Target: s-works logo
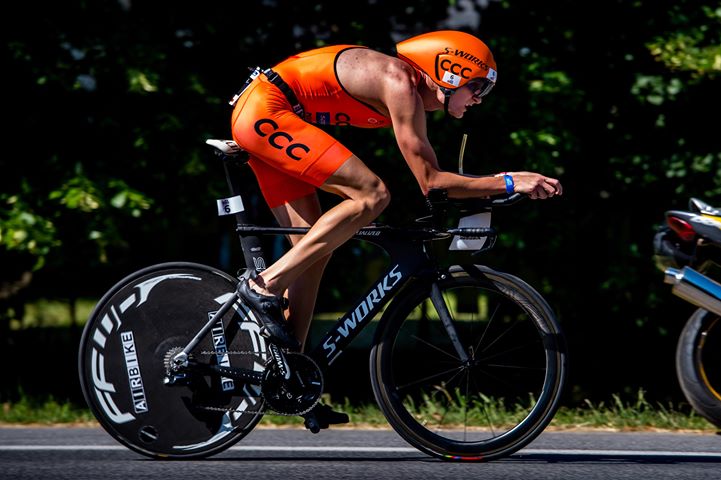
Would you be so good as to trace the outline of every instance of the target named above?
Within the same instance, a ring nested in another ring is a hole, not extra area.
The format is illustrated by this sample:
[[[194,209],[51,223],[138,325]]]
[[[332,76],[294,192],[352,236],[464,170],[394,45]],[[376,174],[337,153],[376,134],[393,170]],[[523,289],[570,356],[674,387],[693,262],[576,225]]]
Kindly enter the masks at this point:
[[[336,357],[340,352],[336,344],[340,340],[347,337],[358,328],[363,321],[372,319],[376,306],[381,304],[383,299],[398,283],[403,277],[403,272],[399,271],[399,265],[395,265],[390,271],[362,301],[356,307],[352,312],[350,316],[345,317],[335,328],[335,332],[331,334],[323,343],[323,348],[328,359],[335,353]],[[333,359],[329,360],[332,364]]]
[[[268,143],[274,148],[285,151],[286,155],[292,159],[298,161],[302,159],[303,152],[306,154],[310,152],[310,148],[306,145],[301,143],[294,143],[294,138],[288,133],[279,129],[279,126],[273,119],[259,119],[254,125],[254,130],[260,137],[267,138]]]

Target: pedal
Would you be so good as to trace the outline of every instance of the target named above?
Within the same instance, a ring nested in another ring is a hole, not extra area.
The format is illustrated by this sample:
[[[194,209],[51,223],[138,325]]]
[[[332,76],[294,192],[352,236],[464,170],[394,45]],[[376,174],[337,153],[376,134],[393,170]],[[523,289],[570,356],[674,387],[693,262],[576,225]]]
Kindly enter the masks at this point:
[[[310,411],[303,415],[305,427],[313,433],[317,433],[322,429],[327,429],[331,425],[349,423],[349,418],[347,414],[340,412],[333,411],[328,405],[318,404]]]
[[[321,428],[314,414],[306,414],[304,424],[307,429],[311,431],[311,433],[316,434],[320,432]]]

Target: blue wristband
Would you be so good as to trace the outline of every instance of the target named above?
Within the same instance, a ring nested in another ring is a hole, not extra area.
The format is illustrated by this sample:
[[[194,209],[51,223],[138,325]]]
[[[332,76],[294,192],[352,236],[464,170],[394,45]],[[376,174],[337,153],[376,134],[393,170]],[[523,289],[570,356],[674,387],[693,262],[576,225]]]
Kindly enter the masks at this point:
[[[514,181],[513,180],[511,176],[512,175],[504,174],[503,176],[505,183],[506,189],[506,193],[510,195],[514,193],[515,189]]]

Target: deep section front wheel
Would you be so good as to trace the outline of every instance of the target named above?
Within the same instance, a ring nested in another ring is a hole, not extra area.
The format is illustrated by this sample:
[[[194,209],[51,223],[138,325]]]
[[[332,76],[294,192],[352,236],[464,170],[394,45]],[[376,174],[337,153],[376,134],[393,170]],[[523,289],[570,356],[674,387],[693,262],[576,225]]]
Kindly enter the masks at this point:
[[[402,437],[421,451],[449,460],[489,460],[510,455],[531,441],[548,425],[556,411],[566,375],[565,343],[559,326],[550,308],[536,291],[516,277],[479,266],[453,267],[437,282],[445,309],[449,312],[452,328],[444,324],[438,312],[439,305],[430,300],[431,288],[427,282],[415,282],[391,304],[381,320],[371,355],[371,379],[376,398],[389,422]]]
[[[99,302],[92,313],[82,335],[79,354],[80,382],[86,401],[104,429],[118,441],[135,451],[152,457],[169,458],[188,458],[208,456],[223,450],[247,434],[261,418],[263,406],[259,387],[224,377],[195,374],[175,376],[170,383],[166,363],[173,353],[182,349],[235,292],[237,280],[213,267],[188,263],[167,263],[146,268],[127,277],[114,286]],[[263,371],[267,358],[266,343],[259,333],[259,324],[254,315],[241,304],[237,302],[190,354],[199,362]],[[227,351],[245,353],[230,356]]]
[[[703,309],[698,309],[688,320],[679,339],[676,355],[676,365],[679,382],[685,396],[696,412],[718,427],[721,427],[721,317]]]

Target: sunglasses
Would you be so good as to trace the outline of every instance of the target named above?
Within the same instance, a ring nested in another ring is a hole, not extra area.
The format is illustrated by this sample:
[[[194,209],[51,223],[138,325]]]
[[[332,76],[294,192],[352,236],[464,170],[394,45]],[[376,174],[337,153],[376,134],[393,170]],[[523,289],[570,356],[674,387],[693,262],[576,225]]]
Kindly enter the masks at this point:
[[[495,84],[495,83],[491,81],[486,78],[480,78],[470,81],[467,85],[472,92],[472,96],[476,101],[484,97],[491,91]]]

